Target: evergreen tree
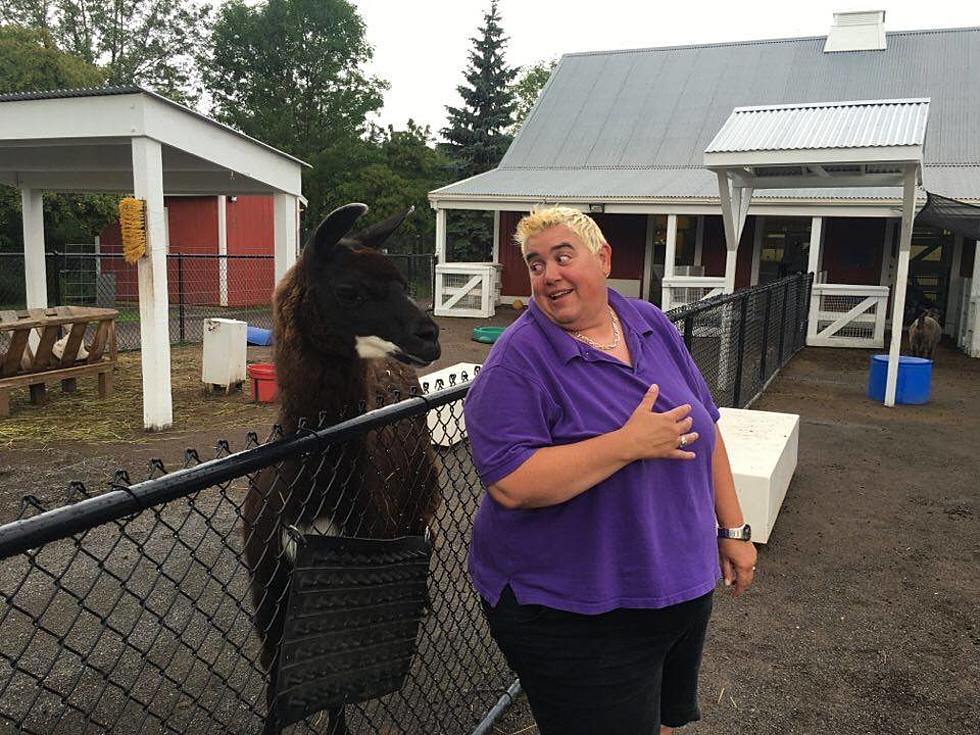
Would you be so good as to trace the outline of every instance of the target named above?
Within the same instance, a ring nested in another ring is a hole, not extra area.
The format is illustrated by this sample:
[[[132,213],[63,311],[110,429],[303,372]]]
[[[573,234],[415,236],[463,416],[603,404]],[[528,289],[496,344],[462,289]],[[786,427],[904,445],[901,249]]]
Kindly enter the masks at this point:
[[[446,143],[441,146],[453,162],[455,178],[462,179],[490,170],[498,165],[512,139],[508,132],[513,124],[515,101],[511,86],[518,71],[507,66],[504,59],[504,49],[507,40],[500,25],[497,0],[492,0],[489,12],[484,15],[484,24],[478,31],[478,37],[472,39],[473,47],[469,55],[469,65],[464,73],[466,84],[456,87],[464,103],[462,107],[447,106],[449,125],[441,131]],[[492,219],[488,212],[454,212],[447,222],[449,260],[488,260],[492,251]]]
[[[458,176],[464,178],[492,169],[497,165],[512,140],[506,131],[512,126],[515,101],[511,87],[517,72],[504,63],[504,49],[507,40],[500,25],[500,17],[496,0],[492,0],[490,10],[484,17],[484,26],[478,30],[479,37],[472,39],[474,46],[469,55],[469,65],[464,75],[467,84],[456,87],[465,104],[460,108],[448,106],[449,126],[440,131],[446,140],[445,150],[456,163]]]

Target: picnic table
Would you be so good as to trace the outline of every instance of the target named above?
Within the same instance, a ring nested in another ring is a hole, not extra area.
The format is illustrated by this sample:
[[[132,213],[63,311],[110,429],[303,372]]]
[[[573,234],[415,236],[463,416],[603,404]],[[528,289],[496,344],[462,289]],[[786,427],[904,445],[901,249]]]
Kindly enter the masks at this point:
[[[30,388],[31,403],[43,403],[46,397],[46,382],[60,379],[63,392],[74,392],[76,377],[93,373],[97,375],[99,396],[104,398],[112,393],[112,374],[117,358],[115,319],[119,312],[112,309],[76,306],[56,306],[51,308],[0,311],[0,417],[8,417],[10,413],[9,396],[12,389],[26,385]],[[93,335],[88,346],[84,343],[86,332],[91,324],[93,328]],[[36,350],[32,349],[30,335],[36,333]]]

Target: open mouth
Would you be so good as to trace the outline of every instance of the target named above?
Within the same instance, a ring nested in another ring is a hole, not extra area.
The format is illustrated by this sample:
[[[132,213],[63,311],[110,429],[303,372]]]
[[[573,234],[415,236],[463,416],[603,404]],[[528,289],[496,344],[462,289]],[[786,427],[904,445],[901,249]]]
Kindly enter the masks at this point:
[[[430,365],[433,360],[425,360],[417,356],[403,352],[399,352],[392,357],[398,361],[404,364],[412,366],[424,367]]]
[[[548,298],[553,301],[561,299],[569,294],[573,293],[573,289],[563,289],[565,290],[556,291],[548,295]]]

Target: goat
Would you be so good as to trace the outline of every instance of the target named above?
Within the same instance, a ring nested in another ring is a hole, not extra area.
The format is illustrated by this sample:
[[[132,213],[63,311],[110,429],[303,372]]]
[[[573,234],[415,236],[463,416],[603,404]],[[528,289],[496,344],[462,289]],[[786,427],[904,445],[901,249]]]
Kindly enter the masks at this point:
[[[910,349],[913,356],[933,359],[935,351],[941,339],[942,329],[939,320],[939,311],[931,307],[918,317],[909,328],[909,339]]]
[[[377,250],[412,210],[408,210],[353,235],[346,236],[358,217],[368,210],[364,204],[349,204],[330,213],[316,230],[293,267],[283,276],[274,293],[274,345],[280,407],[279,424],[287,434],[298,430],[304,416],[323,428],[350,417],[356,405],[374,406],[379,395],[406,396],[421,389],[415,373],[407,364],[426,365],[439,358],[438,326],[409,297],[404,279],[391,260]],[[279,731],[273,715],[278,658],[295,547],[290,528],[306,533],[383,538],[424,534],[440,502],[435,458],[423,413],[327,450],[322,457],[295,458],[261,472],[251,484],[243,506],[244,559],[250,572],[255,627],[262,644],[260,663],[269,673],[267,733]]]

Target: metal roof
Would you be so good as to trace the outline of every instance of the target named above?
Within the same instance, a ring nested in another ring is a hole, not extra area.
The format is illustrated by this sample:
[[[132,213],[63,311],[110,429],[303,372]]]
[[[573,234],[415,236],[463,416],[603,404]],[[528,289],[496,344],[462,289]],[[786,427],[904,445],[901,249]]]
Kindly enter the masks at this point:
[[[931,98],[924,176],[926,186],[954,198],[980,200],[980,32],[978,28],[889,33],[887,50],[823,53],[826,36],[806,38],[564,55],[538,102],[496,170],[434,191],[431,198],[573,197],[578,198],[718,198],[716,177],[703,168],[704,151],[735,107],[820,103],[848,100]],[[899,198],[899,190],[821,189],[815,196],[821,199],[860,198]],[[780,198],[811,196],[805,191],[779,192]],[[948,190],[937,187],[931,178],[956,187]]]
[[[859,102],[842,102],[744,107],[736,108],[706,149],[704,153],[759,151],[774,151],[899,146],[920,146],[924,144],[930,99],[908,99]]]
[[[443,198],[453,199],[558,201],[563,200],[581,202],[607,200],[642,201],[647,200],[673,200],[718,201],[718,180],[714,173],[702,167],[664,168],[617,169],[599,168],[575,170],[537,169],[496,169],[435,191]],[[851,188],[776,189],[755,189],[753,199],[785,199],[885,200],[901,198],[901,189],[896,187]],[[980,191],[980,166],[925,166],[923,173],[923,185],[931,191]]]

